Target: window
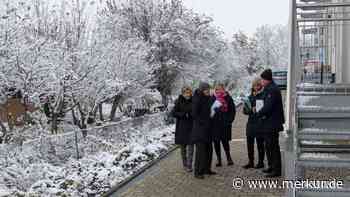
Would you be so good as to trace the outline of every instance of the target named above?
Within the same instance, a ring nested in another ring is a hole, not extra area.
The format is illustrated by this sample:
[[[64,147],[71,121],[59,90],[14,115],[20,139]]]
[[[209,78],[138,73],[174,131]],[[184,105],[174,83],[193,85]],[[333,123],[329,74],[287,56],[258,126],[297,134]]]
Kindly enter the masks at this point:
[[[286,77],[287,76],[287,72],[286,71],[283,71],[279,72],[273,72],[273,76],[280,77]]]

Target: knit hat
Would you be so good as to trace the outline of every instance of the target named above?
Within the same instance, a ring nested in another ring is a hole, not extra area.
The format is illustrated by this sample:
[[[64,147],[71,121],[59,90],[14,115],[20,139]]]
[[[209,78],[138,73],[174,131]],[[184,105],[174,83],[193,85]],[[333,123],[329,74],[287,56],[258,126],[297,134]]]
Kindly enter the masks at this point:
[[[264,70],[261,74],[261,78],[265,80],[272,81],[272,70],[271,69],[268,69]]]
[[[208,90],[210,89],[210,85],[208,83],[202,82],[201,82],[199,86],[199,90],[201,91]]]

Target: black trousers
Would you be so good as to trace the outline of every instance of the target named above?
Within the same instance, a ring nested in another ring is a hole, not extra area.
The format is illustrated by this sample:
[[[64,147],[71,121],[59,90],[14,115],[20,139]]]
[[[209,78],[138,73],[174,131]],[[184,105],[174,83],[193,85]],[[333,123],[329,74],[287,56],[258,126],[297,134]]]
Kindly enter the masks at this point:
[[[195,146],[195,155],[194,174],[197,175],[202,175],[210,171],[211,171],[211,167],[213,150],[212,143],[196,143]]]
[[[264,137],[248,136],[247,137],[247,149],[249,162],[250,164],[254,164],[254,155],[255,157],[254,150],[254,146],[255,140],[257,144],[258,158],[258,162],[259,164],[263,164],[264,162],[265,154],[265,150]]]
[[[270,132],[272,133],[268,133],[264,134],[264,138],[265,142],[266,153],[269,165],[269,168],[271,168],[273,173],[281,174],[281,155],[279,143],[279,133],[277,132]]]
[[[180,146],[182,160],[183,162],[183,167],[190,169],[192,169],[194,148],[194,145],[190,145],[182,144]]]
[[[231,155],[230,152],[230,148],[229,141],[227,140],[223,140],[225,141],[214,141],[214,147],[217,157],[218,163],[221,163],[221,147],[220,143],[222,143],[227,159],[228,162],[232,161]]]

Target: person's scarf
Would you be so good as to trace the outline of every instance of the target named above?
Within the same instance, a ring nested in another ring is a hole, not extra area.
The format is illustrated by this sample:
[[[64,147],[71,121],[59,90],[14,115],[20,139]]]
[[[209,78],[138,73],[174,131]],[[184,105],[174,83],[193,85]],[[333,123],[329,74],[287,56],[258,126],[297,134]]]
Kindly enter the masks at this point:
[[[228,110],[228,104],[225,98],[227,94],[226,93],[225,91],[220,90],[216,90],[214,96],[215,94],[216,100],[217,100],[223,105],[220,108],[221,111],[223,112],[227,112]]]

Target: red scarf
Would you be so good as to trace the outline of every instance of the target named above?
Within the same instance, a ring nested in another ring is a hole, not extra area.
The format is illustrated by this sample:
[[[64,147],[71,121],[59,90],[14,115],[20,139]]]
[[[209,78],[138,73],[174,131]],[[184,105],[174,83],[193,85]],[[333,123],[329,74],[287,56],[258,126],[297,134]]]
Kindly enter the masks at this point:
[[[225,91],[220,90],[216,90],[215,92],[215,96],[217,100],[221,103],[222,103],[222,107],[221,105],[220,109],[222,112],[227,112],[228,110],[228,103],[227,103],[225,98],[227,94],[226,93]]]

